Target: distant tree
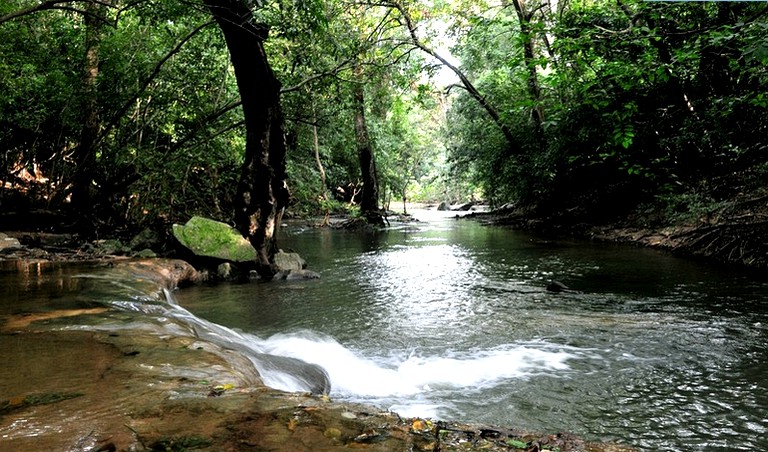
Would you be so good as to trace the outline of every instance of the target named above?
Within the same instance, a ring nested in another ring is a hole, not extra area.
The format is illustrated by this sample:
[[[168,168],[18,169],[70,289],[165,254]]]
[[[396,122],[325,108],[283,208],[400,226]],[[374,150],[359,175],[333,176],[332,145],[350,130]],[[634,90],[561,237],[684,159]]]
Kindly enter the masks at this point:
[[[76,167],[72,180],[72,186],[71,197],[73,209],[82,214],[91,213],[95,198],[93,182],[97,177],[97,144],[102,126],[101,122],[97,80],[99,75],[100,49],[102,34],[102,29],[106,21],[106,13],[107,3],[88,2],[85,7],[84,17],[85,35],[85,52],[83,65],[82,100],[82,128],[79,142],[74,151],[73,155]]]
[[[372,146],[365,114],[366,106],[365,102],[364,87],[361,83],[353,88],[355,105],[354,114],[354,123],[356,139],[356,144],[363,182],[360,207],[361,213],[368,223],[374,225],[383,225],[384,221],[379,208],[379,184],[375,156]],[[357,70],[357,74],[362,75],[362,71]]]

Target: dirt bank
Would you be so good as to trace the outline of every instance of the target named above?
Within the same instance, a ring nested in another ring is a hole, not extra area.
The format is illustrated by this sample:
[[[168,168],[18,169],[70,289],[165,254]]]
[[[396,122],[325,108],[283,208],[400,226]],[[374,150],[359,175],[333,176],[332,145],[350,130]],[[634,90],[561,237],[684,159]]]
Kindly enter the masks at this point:
[[[511,208],[483,213],[474,213],[464,217],[492,224],[504,225],[554,235],[565,235],[663,249],[680,255],[698,257],[721,263],[740,265],[758,269],[768,269],[768,190],[742,194],[699,212],[690,212],[679,216],[673,221],[651,207],[641,211],[636,211],[624,218],[603,224],[594,224],[577,210],[552,214],[524,208]]]

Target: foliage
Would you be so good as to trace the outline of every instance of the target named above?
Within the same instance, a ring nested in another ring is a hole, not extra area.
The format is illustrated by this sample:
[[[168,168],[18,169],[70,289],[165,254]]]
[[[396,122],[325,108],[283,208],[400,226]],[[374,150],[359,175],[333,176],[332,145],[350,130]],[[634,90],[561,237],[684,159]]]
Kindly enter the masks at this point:
[[[663,207],[659,213],[662,214],[664,219],[675,223],[688,224],[695,224],[701,221],[705,221],[729,205],[729,201],[717,201],[709,195],[693,192],[687,192],[676,194],[663,194],[658,196],[654,201]],[[648,209],[655,211],[659,211],[658,207]]]
[[[78,60],[82,49],[82,32],[69,26],[71,18],[64,14],[52,14],[34,22],[30,19],[12,21],[0,26],[0,52],[4,56],[0,63],[0,139],[4,172],[0,177],[3,182],[12,185],[20,182],[26,171],[34,174],[40,165],[48,178],[56,179],[61,164],[56,157],[67,153],[71,145],[71,139],[78,131],[77,87],[81,76],[73,62]],[[39,187],[42,196],[50,195],[51,187]]]
[[[378,165],[379,183],[386,199],[403,196],[404,190],[417,179],[425,186],[431,187],[439,177],[426,173],[435,167],[434,162],[441,157],[437,125],[443,107],[438,96],[427,84],[416,83],[424,66],[423,60],[402,47],[398,37],[403,31],[392,20],[388,8],[360,5],[337,4],[330,9],[327,27],[312,34],[309,40],[287,44],[298,49],[281,69],[288,90],[283,97],[288,119],[290,152],[288,166],[298,210],[308,214],[320,211],[319,176],[314,158],[312,127],[317,125],[319,148],[329,190],[339,201],[354,202],[353,195],[359,192],[361,177],[356,151],[353,123],[354,113],[353,90],[357,84],[363,84],[367,103],[366,118]],[[355,64],[363,68],[364,81],[354,73]],[[303,86],[294,91],[291,86]],[[315,78],[318,73],[328,75]]]
[[[102,135],[98,139],[98,184],[102,207],[109,208],[99,214],[104,228],[114,229],[125,223],[140,225],[157,220],[171,221],[197,211],[210,211],[215,216],[229,216],[228,196],[236,178],[243,142],[230,128],[238,121],[231,111],[218,115],[222,108],[236,100],[236,88],[227,67],[226,50],[214,27],[204,27],[198,32],[191,32],[210,19],[206,16],[172,2],[140,3],[112,18],[115,26],[104,27],[99,49],[100,57],[97,92]],[[76,169],[70,156],[79,143],[82,125],[83,17],[71,12],[49,11],[4,23],[0,28],[5,59],[0,65],[0,85],[4,94],[0,108],[0,120],[3,124],[0,145],[4,150],[5,173],[2,177],[10,189],[23,182],[15,178],[25,169],[39,175],[32,188],[41,192],[42,207],[66,209],[66,196]]]
[[[531,2],[525,24],[511,2],[468,1],[359,3],[348,0],[275,1],[257,3],[255,16],[271,28],[265,49],[283,88],[282,101],[287,123],[288,168],[295,212],[307,215],[344,208],[359,187],[360,171],[355,150],[353,88],[362,84],[368,102],[366,111],[385,201],[405,199],[425,202],[483,197],[498,205],[512,201],[535,205],[550,212],[571,212],[589,221],[607,220],[641,205],[657,205],[669,220],[680,220],[683,211],[703,212],[737,192],[763,183],[767,158],[764,136],[768,136],[768,22],[762,5],[749,3],[661,3],[632,0],[577,0],[556,4]],[[230,218],[245,142],[237,87],[223,39],[204,9],[183,1],[157,0],[150,2],[110,2],[101,29],[96,97],[99,122],[94,187],[99,194],[94,208],[101,230],[136,229],[150,224],[183,221],[196,214],[225,220]],[[73,156],[81,142],[87,98],[83,80],[86,27],[82,12],[54,8],[0,22],[0,128],[0,202],[5,210],[66,210],[77,169]],[[436,76],[441,63],[412,43],[403,12],[407,11],[424,45],[445,54],[477,89],[486,106],[460,86],[440,84]],[[0,17],[35,5],[29,0],[0,1]],[[490,104],[521,149],[514,152],[505,133],[487,112]],[[326,176],[326,187],[321,187],[314,138],[317,129],[317,153]]]
[[[457,46],[469,70],[478,80],[489,99],[508,113],[506,119],[519,137],[534,136],[534,126],[523,114],[532,101],[546,113],[544,145],[527,140],[523,156],[510,156],[490,123],[466,95],[460,95],[450,111],[452,161],[481,185],[492,202],[528,201],[555,212],[577,207],[594,222],[619,214],[658,195],[697,191],[716,201],[730,195],[739,183],[732,177],[764,162],[764,139],[768,117],[763,94],[767,81],[765,40],[767,28],[759,6],[743,4],[672,4],[637,2],[573,2],[556,14],[543,7],[536,19],[540,32],[538,72],[541,77],[543,98],[534,99],[523,90],[522,68],[514,37],[519,32],[506,14],[497,14],[477,21]]]

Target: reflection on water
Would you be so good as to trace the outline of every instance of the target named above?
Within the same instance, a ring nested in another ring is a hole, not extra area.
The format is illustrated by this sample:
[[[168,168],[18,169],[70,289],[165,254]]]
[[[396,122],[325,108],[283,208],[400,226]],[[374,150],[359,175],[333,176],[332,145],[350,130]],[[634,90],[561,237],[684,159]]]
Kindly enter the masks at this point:
[[[378,233],[365,233],[289,228],[281,245],[299,251],[323,277],[320,281],[294,281],[188,289],[177,294],[182,305],[206,319],[267,338],[264,345],[273,353],[285,354],[323,365],[331,376],[335,397],[374,403],[400,412],[515,426],[543,431],[568,430],[592,439],[621,440],[651,450],[768,450],[768,395],[766,283],[751,274],[694,263],[650,250],[558,240],[545,240],[502,228],[434,218],[429,222]],[[548,294],[543,287],[555,277],[582,293]]]
[[[14,313],[34,305],[40,310],[52,309],[72,306],[61,306],[67,303],[67,296],[75,294],[81,289],[80,281],[70,276],[91,267],[87,265],[63,265],[59,263],[40,261],[0,260],[0,316]]]
[[[477,269],[473,268],[473,261],[455,245],[436,244],[416,247],[397,247],[387,252],[361,255],[354,264],[360,269],[356,284],[377,301],[377,305],[385,310],[380,321],[396,330],[416,324],[426,328],[435,327],[442,328],[445,323],[460,323],[462,318],[472,313],[471,290],[472,282],[477,276]],[[434,319],[440,319],[439,323],[435,324]],[[445,275],[453,275],[448,280]]]
[[[187,354],[171,356],[173,350],[204,348],[201,338],[218,345],[209,352],[241,370],[236,379],[254,381],[248,369],[265,363],[317,377],[316,367],[303,365],[297,359],[322,366],[331,378],[334,398],[373,403],[406,414],[515,426],[540,431],[570,431],[590,439],[619,440],[650,450],[768,450],[768,391],[766,281],[752,274],[691,262],[648,250],[537,238],[507,229],[441,219],[368,234],[288,227],[281,245],[300,251],[323,279],[190,288],[175,293],[183,308],[141,275],[97,270],[89,266],[0,262],[0,317],[32,314],[43,321],[34,328],[90,334],[101,331],[137,343],[150,336],[173,342],[163,349],[146,344],[140,356],[154,364],[131,377],[137,382],[181,373],[189,382],[212,379],[220,370],[206,364],[191,365]],[[25,335],[4,334],[0,336],[0,358],[18,365],[4,367],[0,380],[0,400],[31,392],[86,388],[86,396],[66,402],[96,420],[150,395],[132,388],[109,400],[97,399],[125,376],[111,364],[117,349],[100,345],[80,346],[82,340],[58,338],[58,351]],[[40,408],[13,425],[0,425],[0,435],[36,435],[51,415],[66,425],[55,405]],[[303,389],[305,384],[262,370],[268,383],[287,389]],[[555,277],[581,292],[552,294],[543,289]]]

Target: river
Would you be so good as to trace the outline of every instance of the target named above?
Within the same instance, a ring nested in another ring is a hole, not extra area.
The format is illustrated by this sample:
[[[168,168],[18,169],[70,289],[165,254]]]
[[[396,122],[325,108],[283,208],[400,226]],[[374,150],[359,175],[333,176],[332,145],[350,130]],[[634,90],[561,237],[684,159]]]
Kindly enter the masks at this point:
[[[319,280],[188,288],[176,294],[181,304],[200,317],[265,338],[267,350],[319,364],[330,373],[334,398],[364,402],[405,414],[514,426],[539,431],[569,431],[593,440],[617,440],[649,450],[768,450],[768,307],[766,294],[768,284],[758,275],[684,259],[653,250],[569,240],[546,240],[521,232],[424,211],[418,214],[425,222],[400,225],[384,232],[351,232],[295,226],[284,228],[281,246],[298,251],[323,278]],[[551,279],[560,280],[579,293],[550,293],[544,289]]]
[[[76,389],[87,396],[72,401],[83,413],[83,430],[72,438],[90,438],[91,422],[123,405],[152,405],[157,394],[135,390],[135,383],[186,370],[183,391],[201,392],[198,382],[222,378],[207,361],[189,367],[188,355],[168,356],[169,350],[197,349],[196,337],[240,353],[256,352],[255,365],[275,354],[321,365],[330,376],[333,399],[371,404],[407,415],[510,426],[544,432],[568,431],[590,440],[622,442],[647,450],[768,450],[768,324],[767,283],[761,274],[694,261],[647,249],[540,237],[506,228],[453,219],[435,211],[419,211],[422,222],[399,224],[381,232],[354,232],[289,225],[281,231],[280,246],[300,252],[322,279],[192,287],[168,293],[137,273],[78,265],[4,264],[0,273],[0,316],[23,321],[27,312],[89,314],[45,320],[35,328],[50,331],[103,331],[103,336],[131,344],[154,334],[166,341],[178,336],[186,346],[166,347],[153,356],[149,341],[138,355],[160,363],[154,366],[136,363],[130,369],[134,390],[110,390],[111,399],[98,396],[104,377],[121,378],[125,374],[96,369],[100,378],[84,373],[83,362],[108,362],[109,347],[82,348],[75,339],[56,343],[59,350],[39,341],[40,335],[0,334],[0,356],[8,365],[0,367],[0,400],[33,390]],[[71,438],[59,439],[75,419],[56,404],[0,421],[0,437],[18,444],[72,444]],[[265,382],[282,390],[305,390],[295,381],[263,372]],[[554,294],[544,289],[555,278],[575,291]],[[251,375],[243,366],[243,373],[227,377],[237,385],[246,385]],[[49,432],[50,442],[40,443],[40,432]],[[293,369],[296,360],[281,363]]]

